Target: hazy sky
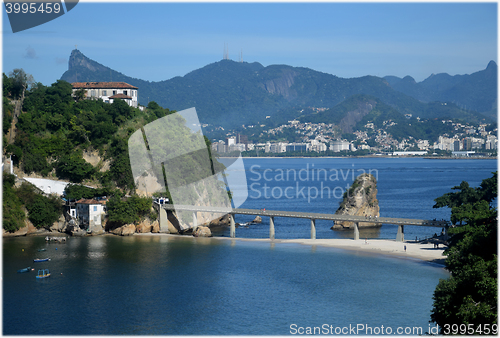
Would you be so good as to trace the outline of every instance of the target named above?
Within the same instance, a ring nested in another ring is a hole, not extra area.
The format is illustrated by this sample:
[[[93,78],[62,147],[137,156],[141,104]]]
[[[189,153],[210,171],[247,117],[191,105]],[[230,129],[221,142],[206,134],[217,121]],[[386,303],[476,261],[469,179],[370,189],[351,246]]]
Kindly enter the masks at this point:
[[[3,71],[7,74],[15,68],[22,68],[39,82],[49,85],[58,80],[68,68],[68,59],[75,46],[89,58],[129,76],[151,81],[159,81],[181,76],[223,58],[224,45],[227,44],[230,58],[239,62],[241,53],[245,62],[258,62],[265,66],[277,64],[305,67],[346,78],[374,75],[379,76],[393,75],[401,77],[410,75],[420,82],[433,73],[468,74],[484,69],[490,60],[497,61],[497,3],[258,3],[177,3],[159,2],[137,3],[112,1],[104,3],[81,0],[74,9],[53,21],[25,31],[13,33],[4,6],[2,19],[3,41]]]

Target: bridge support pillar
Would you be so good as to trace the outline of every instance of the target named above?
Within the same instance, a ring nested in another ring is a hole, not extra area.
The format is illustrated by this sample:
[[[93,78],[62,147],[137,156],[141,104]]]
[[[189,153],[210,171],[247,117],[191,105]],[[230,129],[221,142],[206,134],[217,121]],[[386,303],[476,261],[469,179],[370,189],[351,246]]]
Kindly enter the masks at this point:
[[[160,233],[170,233],[169,229],[168,228],[168,218],[166,210],[160,206],[159,207],[159,221]]]
[[[315,219],[311,219],[311,239],[316,239],[316,234]]]
[[[230,216],[230,236],[231,238],[235,238],[235,225],[234,214],[229,214]]]
[[[356,222],[354,224],[354,240],[359,240],[359,224],[360,223]]]
[[[404,225],[398,225],[398,230],[397,234],[396,241],[400,242],[404,242]]]
[[[274,217],[270,217],[270,231],[269,229],[270,235],[270,239],[273,240],[275,239],[275,235],[274,222]]]

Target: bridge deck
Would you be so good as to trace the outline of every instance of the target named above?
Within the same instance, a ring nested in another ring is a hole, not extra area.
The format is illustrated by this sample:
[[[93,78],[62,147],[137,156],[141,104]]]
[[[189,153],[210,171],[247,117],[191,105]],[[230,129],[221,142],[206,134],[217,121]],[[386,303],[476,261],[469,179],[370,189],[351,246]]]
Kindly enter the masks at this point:
[[[446,221],[438,221],[419,219],[393,218],[387,217],[367,218],[363,216],[357,216],[341,215],[321,213],[282,211],[268,210],[250,209],[215,207],[198,206],[178,205],[166,204],[162,207],[167,210],[210,212],[225,214],[238,214],[262,216],[273,217],[280,217],[303,218],[315,220],[348,221],[359,223],[365,222],[385,224],[406,225],[438,227],[444,227],[449,225]]]

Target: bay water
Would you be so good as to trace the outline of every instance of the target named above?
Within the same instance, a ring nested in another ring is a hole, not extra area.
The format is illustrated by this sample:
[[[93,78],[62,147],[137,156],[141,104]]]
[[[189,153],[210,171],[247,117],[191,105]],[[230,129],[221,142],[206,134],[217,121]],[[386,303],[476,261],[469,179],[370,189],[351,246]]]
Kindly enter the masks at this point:
[[[70,237],[66,243],[48,244],[43,237],[3,238],[3,335],[285,335],[307,333],[307,328],[317,328],[315,333],[346,333],[346,329],[359,329],[358,334],[396,333],[399,327],[403,333],[424,334],[434,327],[429,322],[433,292],[440,278],[449,277],[442,267],[412,259],[346,251],[340,249],[284,243],[256,242],[228,238],[182,238],[162,235]],[[341,198],[292,193],[292,189],[330,184],[331,192],[337,186],[346,186],[353,178],[334,180],[334,175],[325,180],[306,180],[305,173],[318,168],[378,170],[378,197],[382,216],[449,219],[449,209],[433,209],[434,200],[464,180],[475,186],[490,176],[498,164],[493,160],[425,160],[425,159],[245,159],[249,195],[244,208],[334,213]],[[308,220],[275,219],[276,238],[308,238],[310,226]],[[268,238],[268,221],[236,229],[236,237]],[[353,234],[332,230],[327,222],[317,222],[317,238],[344,238]],[[388,225],[363,234],[367,237],[395,239],[396,227]],[[405,236],[427,236],[437,230],[433,228],[405,227]],[[302,170],[302,180],[280,179],[280,169]],[[51,278],[35,279],[38,269],[50,269]],[[17,270],[31,265],[36,270],[28,273],[17,273]],[[216,237],[228,237],[227,228],[214,233]],[[49,262],[33,263],[34,258],[51,257]],[[248,221],[243,216],[237,216],[237,223]],[[265,189],[275,195],[266,198]]]

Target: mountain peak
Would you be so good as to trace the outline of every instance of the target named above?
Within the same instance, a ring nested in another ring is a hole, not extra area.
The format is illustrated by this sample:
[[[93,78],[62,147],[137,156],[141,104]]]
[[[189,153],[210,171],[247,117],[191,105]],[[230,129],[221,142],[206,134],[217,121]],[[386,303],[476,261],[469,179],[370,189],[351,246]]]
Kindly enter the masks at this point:
[[[491,60],[488,64],[486,68],[487,69],[496,70],[497,68],[497,63],[496,65],[495,61]]]
[[[69,60],[69,66],[68,70],[72,70],[73,68],[82,67],[89,69],[91,71],[101,71],[109,69],[109,68],[102,65],[92,60],[87,57],[77,49],[74,49],[71,53]]]

